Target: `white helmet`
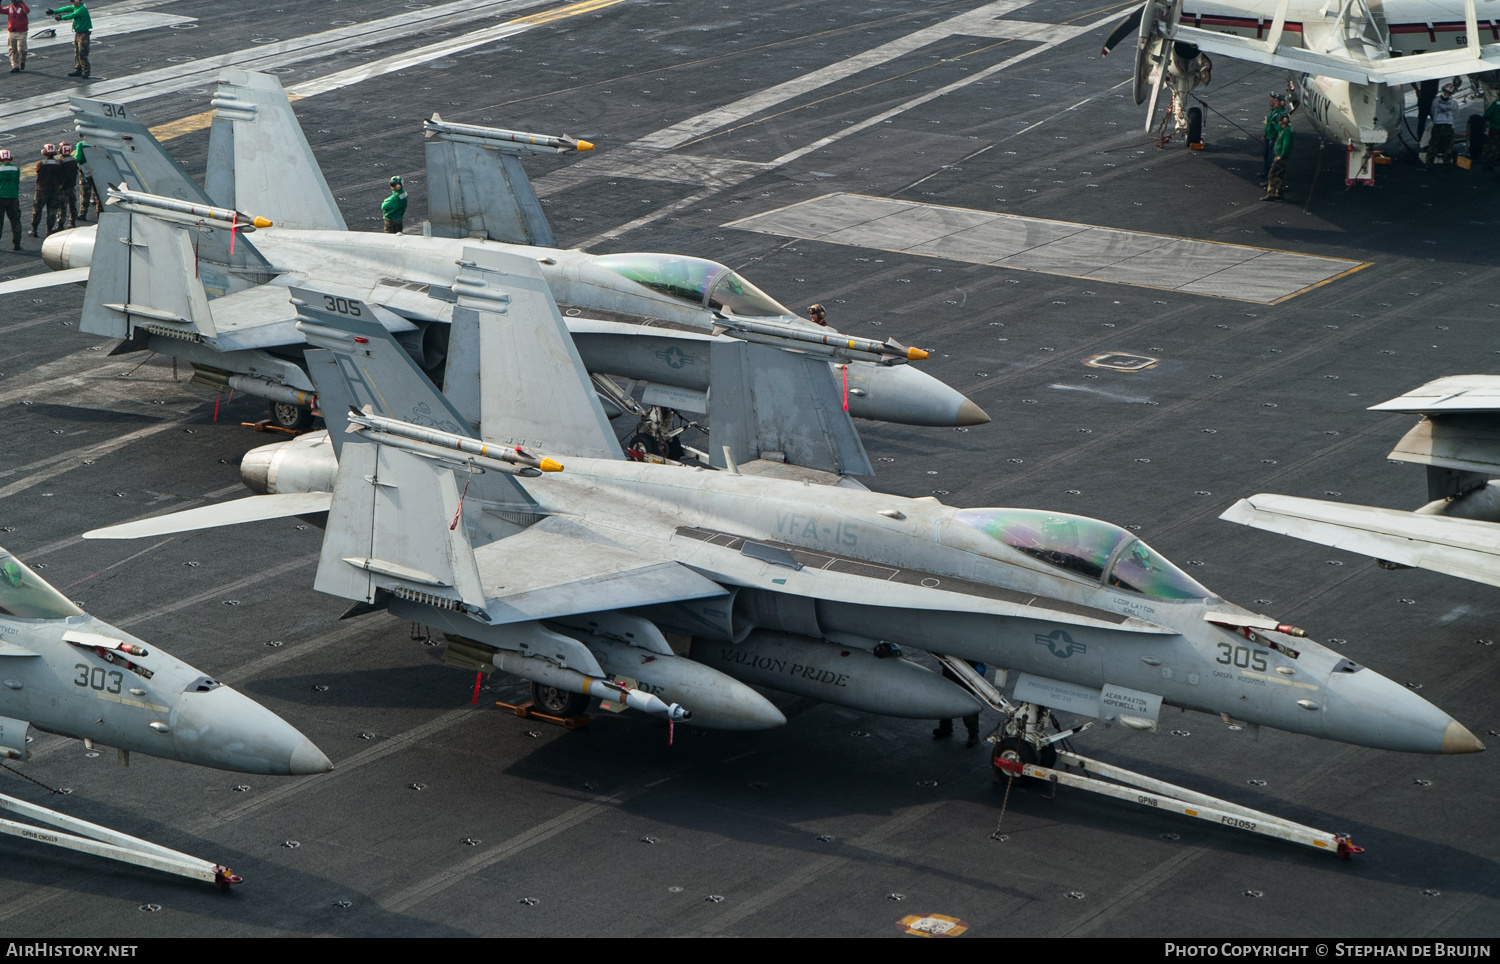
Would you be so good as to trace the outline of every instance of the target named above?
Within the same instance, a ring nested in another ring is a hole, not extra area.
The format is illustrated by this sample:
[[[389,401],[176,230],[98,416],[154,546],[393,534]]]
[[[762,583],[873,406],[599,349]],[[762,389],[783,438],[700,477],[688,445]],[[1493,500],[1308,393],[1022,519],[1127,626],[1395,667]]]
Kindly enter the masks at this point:
[[[11,151],[7,149],[0,149],[0,163],[12,161],[12,156]]]

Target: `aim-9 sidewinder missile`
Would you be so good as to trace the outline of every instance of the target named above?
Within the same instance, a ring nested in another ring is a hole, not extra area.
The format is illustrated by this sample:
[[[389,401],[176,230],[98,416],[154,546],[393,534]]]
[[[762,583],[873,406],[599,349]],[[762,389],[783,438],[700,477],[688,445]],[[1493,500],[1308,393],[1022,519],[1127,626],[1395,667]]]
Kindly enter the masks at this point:
[[[743,340],[780,348],[796,348],[827,355],[839,360],[866,361],[889,365],[927,359],[930,353],[922,349],[904,346],[892,338],[882,341],[837,333],[823,334],[818,331],[779,324],[767,324],[737,318],[716,320],[714,334],[726,333]],[[819,346],[822,351],[817,348],[803,346]]]

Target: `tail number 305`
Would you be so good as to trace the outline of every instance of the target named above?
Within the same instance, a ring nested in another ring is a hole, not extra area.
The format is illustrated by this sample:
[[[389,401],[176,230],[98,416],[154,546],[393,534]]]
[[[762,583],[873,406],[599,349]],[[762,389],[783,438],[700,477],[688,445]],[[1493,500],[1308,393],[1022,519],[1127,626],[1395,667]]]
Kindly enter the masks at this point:
[[[1241,646],[1234,646],[1223,642],[1216,644],[1221,653],[1216,659],[1217,664],[1232,665],[1241,669],[1252,668],[1263,673],[1268,669],[1267,656],[1267,651]]]

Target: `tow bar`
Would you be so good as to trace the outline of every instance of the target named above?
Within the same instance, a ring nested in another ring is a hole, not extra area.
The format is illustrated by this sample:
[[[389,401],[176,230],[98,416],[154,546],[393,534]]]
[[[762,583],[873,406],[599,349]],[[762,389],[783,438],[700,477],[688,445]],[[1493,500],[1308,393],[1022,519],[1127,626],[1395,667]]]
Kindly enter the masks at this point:
[[[46,825],[63,828],[74,833],[55,832],[6,819],[0,819],[0,833],[216,884],[221,891],[243,881],[227,867],[204,860],[6,795],[0,793],[0,808]]]
[[[1228,827],[1272,837],[1337,854],[1343,859],[1365,851],[1354,844],[1347,836],[1317,829],[1139,774],[1132,771],[1061,750],[1057,754],[1057,763],[1079,768],[1082,774],[1026,763],[1001,756],[998,749],[992,760],[997,774],[1013,778],[1030,777],[1056,785],[1061,784],[1144,806],[1173,812]]]

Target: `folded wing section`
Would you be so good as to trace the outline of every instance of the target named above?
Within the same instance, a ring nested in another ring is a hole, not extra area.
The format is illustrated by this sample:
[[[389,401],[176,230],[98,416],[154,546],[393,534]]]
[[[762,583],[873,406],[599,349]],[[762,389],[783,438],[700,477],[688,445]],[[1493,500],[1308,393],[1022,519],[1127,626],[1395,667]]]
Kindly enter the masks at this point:
[[[1500,587],[1500,526],[1487,522],[1270,494],[1258,494],[1234,504],[1221,518],[1242,524],[1416,568],[1421,568]]]

